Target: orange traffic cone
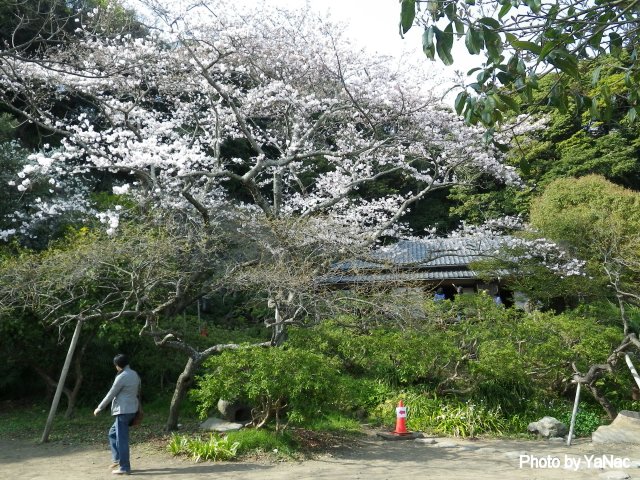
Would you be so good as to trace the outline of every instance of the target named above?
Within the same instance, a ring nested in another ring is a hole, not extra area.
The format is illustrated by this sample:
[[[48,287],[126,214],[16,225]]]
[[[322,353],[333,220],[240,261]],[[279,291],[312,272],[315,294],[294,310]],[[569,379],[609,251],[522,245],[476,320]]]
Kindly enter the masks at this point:
[[[404,405],[402,400],[400,400],[396,409],[397,420],[396,421],[396,429],[391,433],[398,435],[406,435],[411,433],[407,431],[406,424],[407,410]]]

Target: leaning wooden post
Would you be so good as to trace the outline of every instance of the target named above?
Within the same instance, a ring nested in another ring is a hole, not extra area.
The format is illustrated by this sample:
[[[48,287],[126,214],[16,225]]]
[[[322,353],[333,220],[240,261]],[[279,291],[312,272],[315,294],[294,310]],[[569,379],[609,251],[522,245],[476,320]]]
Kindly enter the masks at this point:
[[[630,359],[629,355],[625,353],[625,360],[635,380],[635,381],[639,388],[640,388],[640,375],[639,375]]]
[[[72,358],[79,339],[82,323],[82,319],[78,319],[73,336],[67,354],[53,400],[43,434],[41,439],[41,443],[47,443],[52,426],[53,422],[64,387]]]
[[[567,446],[570,446],[574,430],[577,413],[579,402],[581,384],[579,381],[577,384],[576,394],[571,418],[569,433],[567,439]]]

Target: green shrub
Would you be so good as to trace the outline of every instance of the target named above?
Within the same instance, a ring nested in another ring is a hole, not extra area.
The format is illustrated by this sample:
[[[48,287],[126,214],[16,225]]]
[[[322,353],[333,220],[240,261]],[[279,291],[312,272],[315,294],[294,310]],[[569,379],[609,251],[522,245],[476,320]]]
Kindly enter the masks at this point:
[[[608,422],[601,409],[594,407],[588,407],[586,408],[579,408],[576,417],[574,428],[574,435],[578,437],[588,437],[600,426]],[[568,404],[569,408],[562,414],[558,415],[557,419],[569,426],[570,425],[572,410]]]
[[[525,404],[523,402],[522,412],[509,415],[506,419],[506,433],[515,434],[526,434],[529,423],[537,421],[545,416],[550,416],[555,418],[562,422],[569,428],[573,406],[573,403],[565,400],[557,399],[550,399],[552,400],[542,402],[535,400],[529,402]],[[589,436],[601,425],[608,423],[606,416],[600,406],[584,402],[581,402],[581,406],[578,411],[574,428],[574,435],[580,437],[585,437]]]
[[[425,310],[427,317],[421,324],[402,330],[391,327],[362,328],[362,324],[342,319],[340,324],[330,321],[310,330],[291,330],[290,344],[338,360],[347,380],[343,381],[345,407],[352,412],[371,412],[400,390],[426,392],[439,396],[450,395],[456,407],[447,413],[446,418],[481,417],[501,418],[505,424],[492,420],[493,424],[480,428],[491,431],[526,432],[526,422],[538,419],[530,416],[532,403],[546,404],[555,398],[565,407],[563,397],[571,377],[573,363],[581,370],[606,360],[612,350],[621,341],[621,329],[586,309],[560,314],[536,312],[529,314],[514,309],[498,308],[488,295],[467,295],[453,302],[426,303]],[[617,404],[621,404],[628,393],[630,380],[627,372],[616,372],[607,377],[603,392]],[[460,405],[477,405],[471,411]],[[466,392],[457,396],[448,392]]]
[[[342,399],[341,404],[341,410],[350,412],[354,412],[361,416],[363,412],[368,412],[375,408],[389,398],[395,396],[395,390],[385,382],[381,380],[373,378],[355,378],[344,374],[342,385],[343,392],[340,395]]]
[[[436,385],[448,376],[448,365],[456,359],[459,349],[452,333],[437,326],[429,325],[419,329],[398,330],[391,328],[374,328],[365,332],[353,330],[328,322],[310,330],[293,330],[290,335],[291,344],[338,360],[343,371],[355,378],[366,378],[373,382],[379,382],[390,387],[405,387],[417,384],[431,384]]]
[[[295,348],[247,348],[227,352],[207,360],[205,367],[209,373],[198,378],[198,388],[191,391],[192,398],[197,402],[199,414],[203,417],[216,405],[219,398],[244,401],[253,406],[253,423],[257,426],[264,426],[268,420],[274,418],[276,422],[276,431],[280,429],[286,412],[287,421],[299,423],[309,418],[340,407],[341,379],[337,362],[318,354]]]

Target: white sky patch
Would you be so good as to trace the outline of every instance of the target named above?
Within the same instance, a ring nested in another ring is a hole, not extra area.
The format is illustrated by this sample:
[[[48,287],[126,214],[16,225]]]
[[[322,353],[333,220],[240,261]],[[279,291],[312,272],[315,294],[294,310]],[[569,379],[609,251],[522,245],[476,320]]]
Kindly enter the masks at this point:
[[[457,55],[452,66],[446,67],[440,63],[429,61],[422,52],[422,29],[414,26],[402,39],[399,34],[400,6],[398,2],[393,0],[369,0],[365,1],[347,0],[313,0],[308,3],[311,9],[325,16],[348,25],[348,31],[351,37],[359,44],[373,51],[396,57],[407,54],[411,60],[421,63],[431,63],[434,68],[440,69],[443,73],[452,74],[454,70],[468,70],[471,60],[463,45],[454,43],[454,50]],[[245,5],[257,5],[264,3],[276,6],[284,6],[292,8],[297,8],[302,4],[302,0],[244,0]],[[463,49],[457,52],[456,46]]]
[[[470,69],[481,65],[481,57],[469,55],[462,40],[454,42],[453,50],[454,64],[447,67],[439,61],[430,61],[422,52],[422,28],[415,26],[402,38],[399,33],[400,5],[397,0],[309,0],[306,4],[308,8],[324,17],[345,25],[348,36],[358,45],[372,52],[390,56],[402,62],[408,62],[430,73],[425,81],[428,86],[443,94],[453,85],[456,72],[465,73]],[[245,8],[253,10],[260,9],[262,5],[295,9],[303,8],[305,4],[304,0],[244,0],[240,2],[229,2],[230,8]],[[127,0],[128,4],[138,11],[144,11],[140,0]],[[185,0],[159,0],[169,3],[177,4],[185,3]]]

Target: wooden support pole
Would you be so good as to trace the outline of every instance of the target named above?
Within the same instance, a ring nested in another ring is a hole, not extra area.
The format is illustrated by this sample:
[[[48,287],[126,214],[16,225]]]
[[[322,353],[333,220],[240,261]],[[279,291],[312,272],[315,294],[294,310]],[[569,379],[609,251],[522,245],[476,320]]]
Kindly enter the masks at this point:
[[[53,422],[64,387],[72,358],[79,339],[82,323],[82,319],[79,319],[76,325],[75,329],[67,354],[53,400],[43,434],[41,439],[41,443],[45,443],[48,441]]]
[[[581,383],[578,382],[577,385],[576,393],[571,419],[569,433],[567,439],[567,446],[570,446],[574,430],[577,413],[578,409],[580,394],[581,387]]]
[[[640,375],[639,375],[630,359],[629,355],[625,353],[625,360],[635,380],[635,381],[639,388],[640,388]]]

